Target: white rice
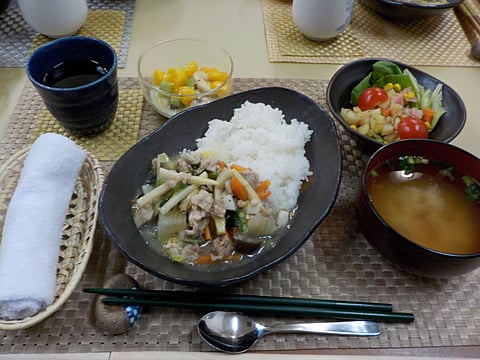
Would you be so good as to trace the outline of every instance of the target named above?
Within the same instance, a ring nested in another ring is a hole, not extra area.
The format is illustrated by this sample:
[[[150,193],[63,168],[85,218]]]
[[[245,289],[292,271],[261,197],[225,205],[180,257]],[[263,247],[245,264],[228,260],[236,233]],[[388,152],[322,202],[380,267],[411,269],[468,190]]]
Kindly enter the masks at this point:
[[[229,120],[224,121],[216,119],[210,121],[208,129],[202,138],[196,140],[198,149],[218,158],[229,164],[233,163],[250,168],[259,174],[261,180],[267,179],[271,181],[270,189],[272,193],[269,199],[273,211],[285,210],[290,211],[296,206],[297,200],[302,183],[311,173],[309,169],[309,162],[305,155],[305,145],[310,139],[312,132],[305,123],[294,119],[287,123],[281,110],[262,103],[252,103],[247,101],[239,108],[235,109],[233,117]]]

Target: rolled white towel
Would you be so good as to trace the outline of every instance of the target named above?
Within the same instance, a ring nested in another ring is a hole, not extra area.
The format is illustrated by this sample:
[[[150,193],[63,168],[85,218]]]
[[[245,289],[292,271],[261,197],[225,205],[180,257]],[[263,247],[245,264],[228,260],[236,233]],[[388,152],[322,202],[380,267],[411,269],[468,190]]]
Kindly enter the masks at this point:
[[[0,249],[0,319],[16,320],[35,315],[53,302],[56,288],[56,272],[63,226],[78,174],[86,157],[86,152],[69,139],[58,134],[48,133],[39,137],[32,146],[26,158],[15,190],[6,213]]]

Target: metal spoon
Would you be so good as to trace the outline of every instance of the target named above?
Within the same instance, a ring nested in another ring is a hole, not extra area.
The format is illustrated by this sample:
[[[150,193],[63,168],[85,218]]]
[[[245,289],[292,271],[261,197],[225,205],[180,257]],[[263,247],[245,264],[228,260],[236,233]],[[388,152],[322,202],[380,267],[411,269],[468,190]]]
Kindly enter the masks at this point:
[[[229,353],[241,353],[245,352],[254,346],[258,339],[268,334],[275,333],[311,333],[341,335],[370,336],[380,335],[381,331],[378,323],[370,321],[341,321],[309,323],[301,323],[285,325],[273,328],[267,327],[257,323],[247,316],[241,313],[235,312],[214,311],[203,316],[200,320],[197,326],[198,331],[202,339],[211,346],[221,351]]]

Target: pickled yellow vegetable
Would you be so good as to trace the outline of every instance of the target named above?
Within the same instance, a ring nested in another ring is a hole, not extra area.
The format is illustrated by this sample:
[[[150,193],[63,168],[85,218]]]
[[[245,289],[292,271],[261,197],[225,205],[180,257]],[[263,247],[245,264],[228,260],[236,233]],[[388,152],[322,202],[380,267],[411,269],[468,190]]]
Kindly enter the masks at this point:
[[[195,61],[191,61],[190,63],[185,66],[183,70],[184,70],[187,76],[189,77],[193,76],[193,75],[197,70],[198,72],[198,65]]]
[[[178,91],[179,96],[180,95],[195,95],[196,93],[196,91],[190,87],[188,86],[181,86]],[[183,105],[187,106],[191,104],[191,103],[194,99],[194,97],[193,96],[191,97],[181,97],[180,100],[181,101]]]
[[[203,66],[199,67],[195,61],[191,61],[186,65],[175,68],[168,68],[166,72],[165,72],[160,69],[155,69],[153,76],[153,85],[158,87],[161,82],[168,82],[173,84],[173,89],[177,91],[171,92],[174,94],[178,94],[179,89],[184,86],[189,86],[196,90],[194,82],[191,79],[197,71],[201,71],[207,74],[206,79],[209,83],[209,88],[215,88],[219,86],[228,79],[228,74],[213,67]]]
[[[160,69],[156,69],[154,72],[152,81],[154,86],[159,86],[162,81],[164,81],[163,76],[164,78],[165,73],[161,70]]]
[[[188,78],[185,72],[181,69],[175,69],[175,74],[174,72],[172,83],[173,83],[175,88],[179,88],[186,85],[187,80]]]

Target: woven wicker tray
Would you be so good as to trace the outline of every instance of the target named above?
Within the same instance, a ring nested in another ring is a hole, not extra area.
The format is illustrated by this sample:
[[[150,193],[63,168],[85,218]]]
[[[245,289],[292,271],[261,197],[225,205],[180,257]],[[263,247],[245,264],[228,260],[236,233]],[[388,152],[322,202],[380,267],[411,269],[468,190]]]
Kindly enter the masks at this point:
[[[354,200],[359,178],[366,159],[355,142],[343,128],[338,127],[338,138],[342,153],[342,179],[337,199],[331,212],[307,242],[287,260],[249,280],[228,288],[208,289],[211,293],[222,292],[253,295],[286,296],[392,303],[397,311],[414,312],[415,322],[411,324],[384,324],[381,337],[354,337],[320,336],[309,334],[273,334],[260,340],[254,349],[258,351],[324,349],[384,349],[397,349],[405,354],[412,348],[431,349],[433,355],[436,347],[480,346],[480,270],[466,275],[450,279],[422,279],[396,269],[371,248],[361,234],[354,213]],[[147,273],[125,259],[101,230],[97,227],[91,258],[77,287],[59,311],[31,328],[14,331],[0,331],[0,354],[27,354],[127,351],[213,351],[200,338],[195,326],[202,313],[191,309],[155,308],[144,308],[140,319],[128,333],[113,336],[96,328],[92,312],[95,297],[81,292],[85,287],[99,287],[114,274],[127,273],[136,279],[143,288],[152,289],[197,291],[197,289],[168,282]],[[44,106],[38,94],[31,85],[27,84],[17,103],[4,138],[0,142],[0,163],[34,139]],[[302,92],[327,109],[325,96],[327,81],[312,79],[295,79],[235,78],[234,92],[269,86],[281,86]],[[138,121],[140,125],[135,139],[142,139],[164,123],[165,119],[144,102]],[[255,319],[268,325],[298,321],[294,318],[279,316],[263,316]],[[120,90],[138,91],[138,80],[134,78],[119,78]],[[99,161],[106,173],[115,160],[111,156],[108,161]],[[126,113],[135,97],[127,97],[121,111]],[[121,132],[116,136],[119,143],[131,139]],[[116,152],[117,144],[110,142],[105,146]],[[104,141],[93,136],[91,142]]]
[[[20,320],[0,321],[0,330],[16,330],[30,327],[42,321],[58,311],[69,297],[81,279],[92,251],[97,217],[97,199],[103,183],[104,175],[95,156],[88,154],[79,174],[67,213],[60,245],[60,252],[56,280],[56,293],[53,303],[44,310],[33,316]],[[0,230],[3,226],[6,212],[10,200],[16,187],[25,159],[28,154],[30,147],[26,147],[18,152],[5,162],[0,169]]]

